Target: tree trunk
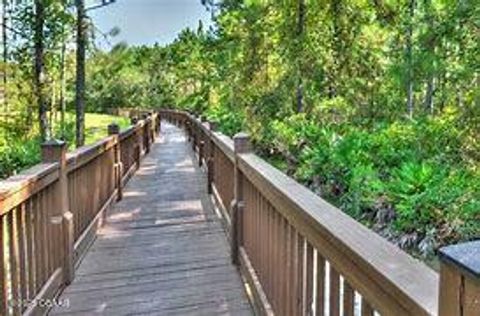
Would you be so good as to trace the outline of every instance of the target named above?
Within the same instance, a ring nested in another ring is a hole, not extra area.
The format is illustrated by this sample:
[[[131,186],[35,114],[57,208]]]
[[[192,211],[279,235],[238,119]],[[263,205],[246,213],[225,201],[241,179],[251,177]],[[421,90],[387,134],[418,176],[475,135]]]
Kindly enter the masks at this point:
[[[413,116],[414,105],[413,94],[413,38],[412,40],[413,34],[413,21],[415,10],[415,0],[410,0],[409,7],[409,19],[407,33],[406,55],[407,67],[407,109],[409,117],[412,118]]]
[[[428,79],[426,91],[424,106],[426,111],[427,111],[431,114],[433,114],[434,110],[434,103],[433,101],[435,89],[435,84],[434,75],[430,74]]]
[[[476,87],[475,104],[476,108],[480,109],[480,72],[477,72],[476,75]]]
[[[342,2],[337,0],[331,0],[330,7],[330,13],[332,20],[332,37],[331,41],[332,57],[332,62],[330,74],[328,76],[329,83],[328,92],[329,98],[333,98],[337,96],[339,87],[337,84],[339,81],[341,69],[341,63],[340,59],[342,55],[341,28],[340,17],[342,9]]]
[[[298,0],[298,15],[297,34],[297,38],[299,45],[298,44],[299,52],[298,50],[297,71],[297,94],[296,92],[297,100],[297,113],[303,112],[304,109],[303,82],[302,78],[303,74],[302,69],[303,45],[304,39],[305,27],[306,7],[305,0]]]
[[[66,47],[65,30],[65,26],[66,25],[62,24],[62,42],[61,53],[60,86],[60,96],[59,94],[60,110],[61,111],[60,118],[61,138],[65,141],[65,119],[66,105],[65,96],[66,78],[65,73],[66,69],[65,62]],[[67,9],[65,0],[63,0],[64,11]]]
[[[425,112],[432,114],[434,113],[434,104],[435,82],[435,78],[437,70],[436,63],[436,36],[433,32],[434,28],[432,8],[431,0],[424,0],[424,10],[426,13],[427,24],[429,29],[432,30],[427,40],[426,45],[426,49],[432,58],[431,62],[433,67],[428,69],[428,74],[426,90],[424,102],[424,106]]]
[[[5,118],[5,123],[8,124],[8,116],[9,114],[7,93],[8,75],[7,71],[8,55],[8,44],[7,25],[8,21],[7,20],[7,0],[3,0],[2,5],[2,30],[3,52],[3,60],[4,64],[3,73],[3,97]]]
[[[35,18],[34,41],[35,60],[34,79],[34,90],[38,111],[39,127],[41,140],[44,141],[47,139],[48,128],[47,109],[45,101],[43,88],[44,74],[44,36],[43,32],[44,24],[44,7],[43,0],[35,0]]]
[[[76,110],[76,144],[77,148],[83,146],[85,141],[85,69],[86,40],[85,27],[85,11],[84,0],[76,0],[77,14],[77,41],[76,64],[76,96],[75,100]]]

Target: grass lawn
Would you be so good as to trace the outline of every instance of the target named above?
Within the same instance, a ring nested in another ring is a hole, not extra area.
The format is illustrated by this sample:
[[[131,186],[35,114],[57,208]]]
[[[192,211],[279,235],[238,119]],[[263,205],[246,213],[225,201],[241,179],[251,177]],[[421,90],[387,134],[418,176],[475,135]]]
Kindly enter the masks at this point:
[[[4,179],[11,175],[15,174],[40,162],[40,140],[33,132],[32,135],[8,136],[0,130],[0,179]],[[99,140],[108,135],[107,126],[114,122],[120,125],[121,129],[127,128],[130,124],[130,119],[111,115],[92,113],[86,113],[85,118],[85,141],[86,145],[94,143]],[[69,150],[75,149],[75,115],[72,113],[67,113],[66,117],[65,138],[69,145]],[[59,126],[54,125],[55,135],[57,138],[61,135]]]
[[[127,128],[130,124],[130,119],[128,118],[104,114],[92,113],[86,113],[85,118],[85,142],[87,145],[95,142],[107,136],[108,134],[107,128],[109,124],[116,123],[120,126],[121,130]],[[75,115],[72,113],[68,113],[66,117],[67,125],[67,138],[70,144],[70,148],[74,148],[75,124]]]

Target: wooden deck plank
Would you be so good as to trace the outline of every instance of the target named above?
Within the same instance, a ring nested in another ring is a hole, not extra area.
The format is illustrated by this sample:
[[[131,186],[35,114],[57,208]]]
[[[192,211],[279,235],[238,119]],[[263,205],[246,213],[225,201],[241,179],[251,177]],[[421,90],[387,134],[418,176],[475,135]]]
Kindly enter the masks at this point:
[[[125,188],[122,201],[115,205],[108,214],[106,224],[99,232],[97,238],[78,268],[74,282],[64,290],[60,299],[69,301],[68,306],[53,308],[50,315],[253,315],[237,269],[231,265],[227,240],[220,221],[213,210],[207,192],[206,175],[198,169],[189,145],[181,130],[164,122],[162,134],[152,147],[152,152],[143,161],[141,167]]]

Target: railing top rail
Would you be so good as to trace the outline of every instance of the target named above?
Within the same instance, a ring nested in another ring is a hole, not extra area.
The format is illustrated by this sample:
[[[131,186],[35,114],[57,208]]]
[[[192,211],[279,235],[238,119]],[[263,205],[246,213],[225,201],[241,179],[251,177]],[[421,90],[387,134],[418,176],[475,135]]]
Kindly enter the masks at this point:
[[[40,163],[18,174],[0,182],[0,215],[7,213],[13,208],[21,204],[31,196],[58,179],[59,163]]]
[[[234,160],[234,145],[233,140],[229,137],[220,132],[211,132],[208,128],[208,123],[204,122],[193,116],[187,113],[175,112],[181,114],[186,114],[190,120],[195,122],[203,131],[207,135],[211,136],[211,137],[214,142],[222,151],[233,163]]]
[[[83,146],[67,154],[67,159],[68,173],[80,167],[101,154],[115,145],[116,139],[112,136],[108,136],[104,138],[91,145]]]
[[[234,160],[234,145],[233,140],[229,137],[219,132],[215,132],[211,134],[214,142],[223,152],[233,163]]]
[[[121,131],[120,131],[119,135],[119,139],[122,140],[126,138],[127,138],[135,133],[135,126],[131,126],[127,128]]]

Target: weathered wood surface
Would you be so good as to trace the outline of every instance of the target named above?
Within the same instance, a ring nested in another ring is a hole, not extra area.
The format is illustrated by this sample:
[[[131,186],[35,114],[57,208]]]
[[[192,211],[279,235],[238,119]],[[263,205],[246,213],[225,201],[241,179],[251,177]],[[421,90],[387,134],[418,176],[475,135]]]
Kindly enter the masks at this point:
[[[62,293],[61,300],[68,300],[68,306],[57,307],[51,311],[50,315],[134,315],[143,314],[166,315],[216,315],[220,314],[239,315],[251,315],[251,310],[239,275],[235,267],[230,263],[229,246],[220,222],[213,211],[207,192],[206,175],[198,169],[192,152],[182,132],[172,125],[163,124],[161,136],[151,148],[152,153],[144,159],[139,170],[124,189],[123,200],[108,213],[106,224],[100,229],[98,237],[78,268],[74,282]]]

